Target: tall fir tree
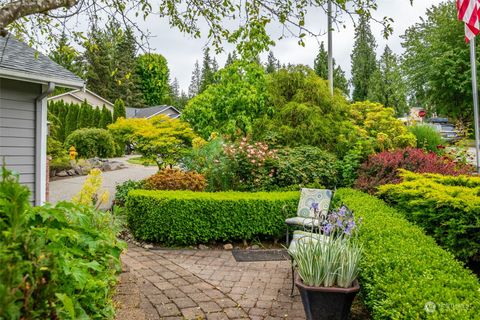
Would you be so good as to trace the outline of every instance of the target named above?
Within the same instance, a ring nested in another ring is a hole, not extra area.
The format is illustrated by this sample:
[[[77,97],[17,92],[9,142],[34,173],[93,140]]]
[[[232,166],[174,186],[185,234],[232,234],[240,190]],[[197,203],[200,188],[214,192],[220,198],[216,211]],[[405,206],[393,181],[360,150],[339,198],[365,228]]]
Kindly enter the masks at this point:
[[[116,122],[117,119],[121,117],[126,118],[126,111],[125,104],[122,99],[116,99],[114,105],[113,118],[113,122]]]
[[[370,80],[377,67],[375,50],[376,46],[375,38],[372,34],[368,17],[361,16],[355,31],[355,41],[353,50],[351,56],[353,93],[351,98],[355,101],[363,101],[367,99],[369,95]]]
[[[265,66],[265,69],[266,73],[272,73],[276,72],[279,68],[280,63],[279,63],[278,59],[275,58],[273,51],[270,51],[267,58],[267,62]]]
[[[317,75],[326,80],[328,80],[328,53],[325,49],[324,43],[322,42],[319,47],[319,51],[314,61],[314,70]],[[336,62],[333,58],[333,64],[334,68],[333,73],[334,87],[339,89],[343,91],[347,95],[349,95],[349,88],[348,81],[345,76],[345,72],[341,68],[340,66],[336,66]]]
[[[237,54],[235,49],[233,52],[228,54],[224,68],[225,67],[227,67],[237,60],[238,60]]]
[[[213,62],[210,56],[209,47],[204,50],[203,62],[202,60],[201,79],[200,84],[199,93],[201,93],[206,90],[206,89],[210,84],[214,83],[214,74],[215,72],[213,66]]]
[[[192,73],[191,82],[189,86],[188,93],[189,97],[191,98],[199,94],[200,92],[200,88],[202,75],[198,60],[195,63],[193,72]]]
[[[368,99],[377,102],[382,103],[384,106],[394,108],[398,116],[402,116],[408,112],[407,95],[407,89],[400,64],[399,59],[388,46],[386,46],[378,64],[378,68],[370,79],[370,87]]]
[[[84,65],[83,65],[80,53],[73,47],[71,46],[65,33],[63,33],[60,38],[54,50],[50,51],[49,57],[58,64],[80,77],[83,78],[84,74]]]
[[[143,97],[140,87],[138,75],[135,71],[136,67],[136,57],[137,47],[135,37],[131,28],[127,28],[120,38],[114,50],[114,61],[115,69],[114,73],[115,89],[115,97],[110,97],[111,101],[115,98],[120,98],[130,107],[134,107],[136,108],[144,106]]]

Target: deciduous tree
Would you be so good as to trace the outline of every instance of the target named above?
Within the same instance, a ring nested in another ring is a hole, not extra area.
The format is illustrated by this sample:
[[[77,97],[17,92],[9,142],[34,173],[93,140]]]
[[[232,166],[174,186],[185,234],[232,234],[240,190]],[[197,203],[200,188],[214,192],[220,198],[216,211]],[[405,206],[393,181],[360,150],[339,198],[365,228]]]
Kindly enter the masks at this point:
[[[137,58],[137,64],[136,71],[139,78],[140,87],[143,94],[143,98],[147,106],[153,106],[165,104],[170,104],[170,86],[169,79],[170,73],[166,59],[160,54],[148,53],[142,55]]]

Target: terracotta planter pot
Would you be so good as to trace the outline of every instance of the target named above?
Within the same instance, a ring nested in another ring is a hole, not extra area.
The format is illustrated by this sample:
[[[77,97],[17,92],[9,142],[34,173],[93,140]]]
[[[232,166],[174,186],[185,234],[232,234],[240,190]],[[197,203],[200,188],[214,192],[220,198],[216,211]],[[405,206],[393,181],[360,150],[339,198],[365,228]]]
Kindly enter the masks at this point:
[[[299,289],[307,320],[346,320],[350,312],[351,306],[355,296],[360,289],[357,279],[353,282],[353,287],[349,288],[325,287],[312,287],[305,285],[301,279],[298,276],[295,282],[298,289]]]

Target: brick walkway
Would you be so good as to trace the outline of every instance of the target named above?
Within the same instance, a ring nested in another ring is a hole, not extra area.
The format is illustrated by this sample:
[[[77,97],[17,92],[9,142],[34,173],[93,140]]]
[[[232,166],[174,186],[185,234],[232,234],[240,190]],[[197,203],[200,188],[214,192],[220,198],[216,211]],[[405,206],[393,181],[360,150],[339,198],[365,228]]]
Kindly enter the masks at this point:
[[[273,319],[305,319],[304,312],[298,294],[293,298],[289,297],[290,277],[290,261],[266,262],[236,262],[230,251],[216,250],[147,250],[130,244],[128,252],[121,259],[131,274],[123,277],[116,300],[119,305],[127,305],[134,309],[128,319]],[[134,285],[138,285],[139,297],[129,298],[129,294],[122,292],[128,286]],[[117,320],[126,320],[122,310],[117,316]],[[130,279],[135,276],[136,282]]]

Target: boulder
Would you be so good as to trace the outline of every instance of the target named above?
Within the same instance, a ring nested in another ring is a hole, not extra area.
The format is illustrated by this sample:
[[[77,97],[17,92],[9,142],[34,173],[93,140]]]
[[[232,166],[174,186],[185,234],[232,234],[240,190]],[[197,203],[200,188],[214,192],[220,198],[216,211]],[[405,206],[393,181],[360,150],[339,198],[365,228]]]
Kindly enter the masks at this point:
[[[223,246],[224,250],[233,250],[233,245],[231,244],[226,244]]]
[[[64,177],[68,176],[68,175],[67,171],[63,170],[56,173],[56,175],[60,177]]]
[[[210,248],[209,247],[205,245],[201,244],[199,246],[198,244],[198,249],[202,250],[206,250]]]
[[[77,174],[76,173],[74,169],[71,169],[67,171],[67,173],[69,176],[73,176]]]

